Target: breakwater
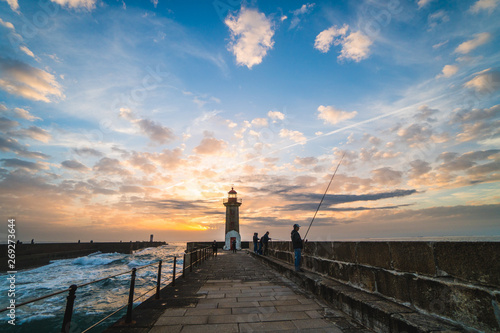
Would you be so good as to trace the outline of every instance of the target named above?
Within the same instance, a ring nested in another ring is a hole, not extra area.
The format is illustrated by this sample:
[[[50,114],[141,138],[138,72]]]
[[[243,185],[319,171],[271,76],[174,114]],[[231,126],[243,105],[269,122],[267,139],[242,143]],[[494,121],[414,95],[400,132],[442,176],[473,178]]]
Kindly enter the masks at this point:
[[[303,267],[326,278],[343,283],[365,293],[351,297],[342,292],[342,286],[335,289],[327,288],[324,284],[314,280],[306,281],[307,288],[351,315],[356,319],[368,326],[379,325],[375,321],[392,320],[396,317],[415,317],[418,313],[447,321],[469,330],[500,332],[500,242],[390,242],[307,242],[303,251]],[[293,265],[294,256],[291,242],[269,242],[269,256]],[[414,310],[416,314],[392,313],[387,308],[387,304],[401,305],[397,312],[405,312],[404,308]],[[384,298],[391,303],[383,302]]]
[[[186,252],[196,251],[195,250],[212,246],[213,242],[187,242],[186,247]],[[249,249],[250,245],[250,241],[242,241],[241,244],[242,249]],[[217,247],[218,249],[222,249],[224,247],[225,243],[226,242],[220,241],[218,242],[217,243]]]
[[[164,242],[92,242],[93,243],[50,243],[28,244],[16,244],[16,270],[36,267],[46,265],[52,260],[82,257],[98,251],[105,253],[119,253],[130,254],[137,250],[149,247],[157,247],[167,244]],[[0,244],[0,272],[7,272],[7,244]]]

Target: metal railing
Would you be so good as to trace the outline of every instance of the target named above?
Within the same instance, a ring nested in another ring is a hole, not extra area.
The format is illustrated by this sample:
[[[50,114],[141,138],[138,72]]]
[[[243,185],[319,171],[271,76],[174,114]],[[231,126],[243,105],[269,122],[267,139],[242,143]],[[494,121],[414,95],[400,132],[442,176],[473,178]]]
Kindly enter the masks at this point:
[[[117,310],[92,325],[81,332],[84,333],[89,331],[126,307],[127,311],[125,318],[125,323],[129,325],[132,321],[133,307],[133,303],[156,289],[155,298],[159,300],[160,296],[161,286],[166,284],[161,281],[162,260],[153,263],[129,270],[110,276],[79,285],[72,284],[69,288],[18,304],[16,304],[16,308],[64,293],[69,292],[66,298],[66,306],[62,325],[61,332],[65,333],[70,332],[70,328],[77,289],[109,279],[129,273],[131,274],[128,302]],[[137,271],[152,266],[158,264],[158,268],[157,279],[155,287],[148,290],[140,296],[134,298],[136,274]],[[183,263],[182,276],[184,279],[187,268],[191,273],[194,267],[199,267],[201,263],[209,258],[214,256],[214,252],[211,247],[207,247],[183,254]],[[177,257],[174,256],[172,266],[172,274],[171,285],[175,287]],[[0,313],[10,310],[8,307],[0,310]],[[186,267],[186,258],[190,262]]]

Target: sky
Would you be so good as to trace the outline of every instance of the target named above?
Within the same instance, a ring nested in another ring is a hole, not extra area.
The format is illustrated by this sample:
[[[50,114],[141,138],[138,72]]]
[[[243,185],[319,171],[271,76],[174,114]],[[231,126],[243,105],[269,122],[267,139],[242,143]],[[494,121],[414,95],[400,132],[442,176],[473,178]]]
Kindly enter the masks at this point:
[[[304,235],[337,166],[337,172],[306,238],[318,241],[375,238],[465,236],[500,236],[500,0],[443,1],[429,0],[302,1],[46,0],[0,0],[0,207],[3,219],[16,218],[16,237],[22,241],[119,241],[155,239],[169,241],[224,240],[226,194],[233,186],[242,202],[240,209],[240,230],[243,240],[268,231],[274,240],[289,240],[293,223],[301,224]],[[7,226],[0,233],[2,243],[7,241]]]

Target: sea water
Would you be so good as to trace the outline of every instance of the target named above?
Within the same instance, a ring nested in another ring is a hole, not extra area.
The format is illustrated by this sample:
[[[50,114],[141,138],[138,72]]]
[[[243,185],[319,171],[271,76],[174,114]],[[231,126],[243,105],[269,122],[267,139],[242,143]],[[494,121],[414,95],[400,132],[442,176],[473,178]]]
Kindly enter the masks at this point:
[[[186,243],[172,243],[160,247],[143,249],[132,254],[110,253],[94,253],[83,257],[50,261],[49,265],[27,270],[18,270],[15,276],[15,299],[17,304],[53,293],[57,291],[67,289],[73,284],[80,285],[97,280],[123,272],[128,273],[77,289],[70,332],[81,332],[127,303],[128,299],[130,283],[130,270],[163,260],[162,269],[162,280],[166,283],[171,281],[173,257],[177,257],[178,273],[182,267],[182,255],[186,247]],[[15,326],[8,323],[7,311],[0,313],[0,332],[24,332],[28,333],[61,332],[68,291],[58,295],[17,308]],[[156,264],[137,271],[135,286],[135,298],[156,286],[158,265]],[[0,273],[0,307],[4,308],[9,305],[7,296],[9,288],[8,275]],[[114,322],[126,314],[125,308],[89,332],[102,332]],[[154,294],[154,290],[147,295],[135,302],[134,307]]]

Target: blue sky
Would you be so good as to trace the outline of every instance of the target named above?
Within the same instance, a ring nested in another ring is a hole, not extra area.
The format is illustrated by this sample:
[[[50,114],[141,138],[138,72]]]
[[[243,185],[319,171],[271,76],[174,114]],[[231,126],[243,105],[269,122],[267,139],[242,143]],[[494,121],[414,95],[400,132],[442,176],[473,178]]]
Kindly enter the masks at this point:
[[[84,239],[107,240],[146,238],[152,233],[167,240],[222,239],[224,227],[223,199],[233,184],[244,201],[240,209],[243,240],[255,232],[270,230],[276,239],[287,239],[292,223],[308,224],[342,154],[346,154],[309,237],[318,240],[391,237],[499,235],[500,92],[498,0],[446,2],[429,0],[351,1],[334,2],[142,1],[52,0],[45,1],[1,0],[0,5],[0,205],[6,217],[17,218],[20,238],[51,241]]]

